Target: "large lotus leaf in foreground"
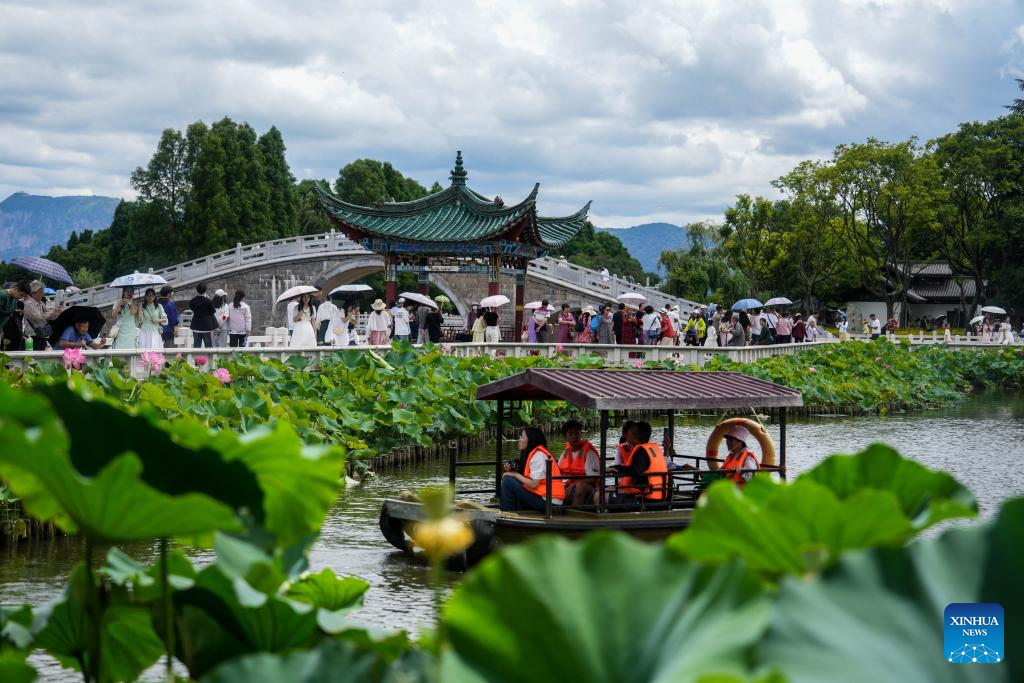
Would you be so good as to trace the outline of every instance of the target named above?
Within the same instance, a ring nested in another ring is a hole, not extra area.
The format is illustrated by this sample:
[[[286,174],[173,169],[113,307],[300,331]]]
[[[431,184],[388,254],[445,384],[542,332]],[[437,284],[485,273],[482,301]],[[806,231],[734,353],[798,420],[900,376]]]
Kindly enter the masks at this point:
[[[925,528],[947,518],[975,516],[977,505],[971,493],[946,473],[932,471],[878,443],[853,456],[833,455],[790,484],[776,483],[765,477],[757,477],[742,490],[729,482],[716,482],[703,496],[689,529],[670,538],[669,545],[692,559],[708,562],[722,562],[739,555],[752,567],[770,574],[815,572],[834,563],[844,551],[883,545],[899,546]]]
[[[779,667],[792,683],[861,683],[865,681],[891,681],[939,683],[981,682],[992,683],[1024,680],[1024,661],[1019,650],[1024,640],[1024,592],[1019,585],[1024,574],[1024,498],[1006,502],[993,524],[949,531],[936,540],[918,542],[899,549],[877,549],[850,554],[816,580],[785,578],[774,606],[771,630],[765,637],[759,659],[766,667]],[[949,603],[995,602],[1003,606],[1005,617],[1004,660],[997,664],[949,664],[943,643],[944,609]]]
[[[684,559],[661,546],[645,544],[619,534],[593,533],[577,544],[558,538],[542,538],[501,551],[474,569],[448,600],[443,612],[442,633],[448,640],[442,663],[442,680],[464,681],[553,682],[577,681],[620,683],[659,681],[696,681],[712,674],[745,675],[749,648],[762,634],[768,618],[769,601],[761,586],[736,564],[706,569]]]
[[[71,463],[67,434],[47,403],[38,396],[0,386],[0,475],[22,500],[28,513],[42,520],[55,520],[66,530],[83,532],[92,539],[114,542],[140,541],[163,537],[197,535],[238,526],[234,513],[229,507],[202,494],[168,495],[143,482],[141,459],[133,452],[121,452],[93,477],[84,477]],[[102,440],[106,434],[97,434],[95,438]]]
[[[226,663],[202,678],[202,683],[276,683],[284,681],[291,683],[318,683],[326,681],[337,683],[377,683],[387,680],[384,676],[386,665],[382,658],[374,652],[358,649],[354,644],[341,640],[328,640],[313,649],[284,655],[264,653],[245,656]],[[413,681],[424,679],[410,677],[396,680]]]
[[[120,408],[98,397],[92,397],[85,387],[78,389],[85,395],[80,395],[65,385],[50,385],[37,388],[52,404],[70,438],[69,454],[73,465],[84,476],[93,477],[118,455],[126,451],[135,453],[142,461],[142,481],[166,494],[203,493],[236,509],[245,509],[260,523],[264,522],[263,494],[254,475],[243,463],[232,460],[209,448],[189,448],[175,442],[167,433],[142,416],[132,414],[132,408]],[[102,434],[96,433],[99,424],[103,425]]]

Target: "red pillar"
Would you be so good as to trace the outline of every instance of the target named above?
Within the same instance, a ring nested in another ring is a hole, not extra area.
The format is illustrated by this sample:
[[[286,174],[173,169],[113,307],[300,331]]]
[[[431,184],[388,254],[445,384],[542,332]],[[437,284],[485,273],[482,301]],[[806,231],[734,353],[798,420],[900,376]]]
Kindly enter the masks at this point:
[[[423,295],[427,296],[429,293],[429,273],[426,269],[428,266],[428,260],[424,258],[420,260],[420,266],[421,270],[417,272],[418,283],[418,292]]]
[[[488,273],[489,278],[488,285],[488,296],[498,295],[499,291],[499,280],[501,261],[501,254],[493,253],[490,257]]]
[[[518,267],[522,272],[515,274],[515,281],[514,299],[515,311],[515,320],[513,332],[513,342],[518,341],[523,330],[524,318],[525,288],[525,283],[527,262],[524,258],[519,261]]]
[[[385,303],[390,306],[397,298],[397,284],[396,280],[397,274],[396,268],[397,262],[397,258],[396,254],[392,252],[385,253]]]

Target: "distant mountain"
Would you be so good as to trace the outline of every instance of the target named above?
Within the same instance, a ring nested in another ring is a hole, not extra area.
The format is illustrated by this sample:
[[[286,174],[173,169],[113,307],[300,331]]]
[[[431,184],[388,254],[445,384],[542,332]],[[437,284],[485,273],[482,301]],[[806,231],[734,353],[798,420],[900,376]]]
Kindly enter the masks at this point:
[[[658,261],[662,251],[687,247],[689,244],[684,227],[666,223],[652,223],[634,226],[629,228],[597,228],[608,232],[619,238],[632,256],[638,260],[647,272],[658,272]]]
[[[32,195],[22,192],[16,192],[0,203],[0,260],[8,260],[17,256],[36,256],[45,254],[54,245],[64,245],[73,231],[81,232],[87,229],[97,230],[109,227],[119,199],[100,196],[73,196],[53,197]]]

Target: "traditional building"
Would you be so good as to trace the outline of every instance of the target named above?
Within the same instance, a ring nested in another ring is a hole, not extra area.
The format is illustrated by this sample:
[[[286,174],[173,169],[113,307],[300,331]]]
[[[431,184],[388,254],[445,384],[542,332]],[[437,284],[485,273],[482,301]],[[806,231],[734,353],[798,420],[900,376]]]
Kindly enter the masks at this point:
[[[416,272],[420,292],[426,294],[430,272],[488,273],[488,295],[497,294],[499,275],[514,275],[515,331],[522,328],[525,281],[528,262],[564,245],[584,226],[591,202],[573,215],[555,218],[538,216],[536,206],[539,183],[523,201],[507,206],[500,197],[489,198],[470,189],[466,183],[468,176],[459,150],[450,178],[452,184],[446,189],[418,200],[403,202],[380,201],[371,208],[342,201],[321,185],[316,187],[321,203],[334,223],[351,239],[385,258],[386,297],[389,303],[396,299],[397,272]]]

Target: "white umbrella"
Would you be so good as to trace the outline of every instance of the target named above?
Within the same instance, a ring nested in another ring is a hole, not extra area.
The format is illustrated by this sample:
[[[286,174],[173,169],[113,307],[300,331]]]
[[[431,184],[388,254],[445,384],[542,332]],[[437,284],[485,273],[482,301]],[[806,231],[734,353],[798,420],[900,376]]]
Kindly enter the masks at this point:
[[[437,303],[427,296],[416,292],[403,292],[398,296],[412,302],[413,302],[433,308],[437,309],[438,307]]]
[[[793,303],[792,301],[785,297],[774,297],[765,302],[765,306],[785,305],[789,305]]]
[[[646,301],[646,297],[638,293],[629,292],[621,294],[617,297],[618,301],[625,303],[635,303],[639,302]]]
[[[984,321],[984,316],[977,316],[969,321],[969,324],[973,324]]]
[[[114,288],[137,287],[153,285],[161,285],[166,284],[166,280],[161,276],[151,273],[142,273],[136,272],[132,274],[119,277],[112,281],[107,288]]]
[[[373,288],[371,286],[363,284],[348,284],[337,287],[330,292],[329,296],[333,296],[336,294],[361,294],[367,292],[372,292]]]
[[[290,288],[284,292],[276,299],[276,303],[280,303],[285,300],[300,296],[303,294],[310,294],[319,291],[316,287],[305,285],[301,285]]]
[[[533,310],[540,309],[543,305],[543,301],[534,301],[536,302],[531,302],[524,304],[524,309],[529,309]]]
[[[1006,311],[1002,308],[995,306],[985,306],[980,309],[982,312],[995,314],[1000,315],[1006,315]]]
[[[487,308],[496,307],[510,303],[510,300],[507,296],[498,294],[486,297],[480,301],[480,305]]]

